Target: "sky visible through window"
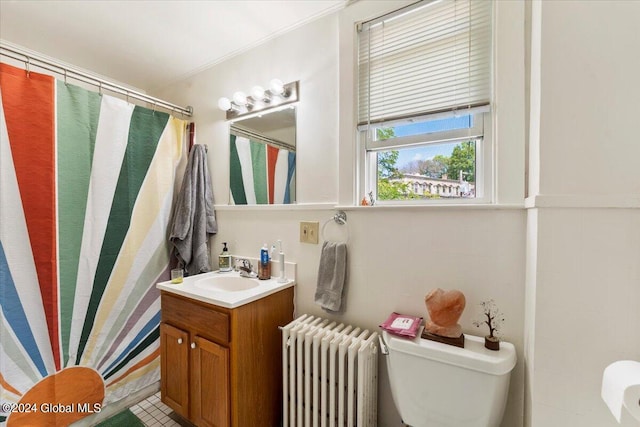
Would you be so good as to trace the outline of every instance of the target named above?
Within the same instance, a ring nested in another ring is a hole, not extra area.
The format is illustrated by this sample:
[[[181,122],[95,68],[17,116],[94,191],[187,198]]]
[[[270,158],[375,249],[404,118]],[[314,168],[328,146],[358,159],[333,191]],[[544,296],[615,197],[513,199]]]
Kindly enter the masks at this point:
[[[469,128],[473,126],[473,115],[466,115],[464,116],[433,120],[394,127],[394,135],[398,137],[460,129]],[[447,144],[431,144],[424,146],[412,148],[407,148],[399,150],[399,155],[396,167],[401,168],[411,162],[418,160],[423,160],[431,159],[437,155],[450,156],[455,144],[445,143]]]

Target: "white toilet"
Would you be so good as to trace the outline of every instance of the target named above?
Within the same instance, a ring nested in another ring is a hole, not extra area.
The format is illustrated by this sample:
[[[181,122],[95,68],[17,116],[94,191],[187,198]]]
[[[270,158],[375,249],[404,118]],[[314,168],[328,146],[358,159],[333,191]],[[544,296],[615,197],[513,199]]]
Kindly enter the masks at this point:
[[[516,353],[512,343],[500,342],[500,351],[492,351],[484,348],[484,338],[465,334],[465,349],[424,339],[419,336],[413,340],[399,337],[382,330],[382,336],[388,350],[386,357],[389,377],[393,399],[404,423],[412,427],[478,427],[499,426],[503,416],[508,394],[510,374],[516,363]]]

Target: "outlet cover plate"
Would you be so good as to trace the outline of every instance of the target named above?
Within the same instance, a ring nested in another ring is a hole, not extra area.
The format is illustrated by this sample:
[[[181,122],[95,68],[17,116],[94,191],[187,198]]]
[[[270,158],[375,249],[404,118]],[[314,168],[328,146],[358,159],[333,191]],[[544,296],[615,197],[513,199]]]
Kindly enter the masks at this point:
[[[319,222],[307,221],[301,221],[300,224],[300,242],[314,244],[318,244]]]

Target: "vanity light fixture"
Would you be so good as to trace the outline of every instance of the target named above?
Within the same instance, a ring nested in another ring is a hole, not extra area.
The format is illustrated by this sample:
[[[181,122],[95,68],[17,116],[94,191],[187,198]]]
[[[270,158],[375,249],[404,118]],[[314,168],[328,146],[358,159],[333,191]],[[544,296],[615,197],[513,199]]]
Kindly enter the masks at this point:
[[[265,90],[262,86],[256,85],[251,90],[251,96],[247,96],[244,92],[238,91],[233,94],[232,101],[225,97],[218,99],[218,107],[222,110],[226,112],[226,119],[230,120],[250,114],[254,114],[299,101],[299,81],[283,84],[281,80],[277,79],[273,79],[270,83],[270,90]]]

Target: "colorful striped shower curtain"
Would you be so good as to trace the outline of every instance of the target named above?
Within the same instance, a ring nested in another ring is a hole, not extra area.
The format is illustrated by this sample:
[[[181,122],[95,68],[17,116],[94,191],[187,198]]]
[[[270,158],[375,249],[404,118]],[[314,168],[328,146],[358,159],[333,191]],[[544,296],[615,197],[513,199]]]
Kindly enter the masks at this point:
[[[295,152],[275,147],[264,143],[252,141],[245,137],[230,134],[230,176],[231,204],[243,205],[248,204],[289,204],[295,202]]]
[[[176,184],[176,170],[185,166],[184,121],[108,96],[92,92],[47,76],[0,64],[0,402],[0,425],[66,425],[159,381],[159,335],[160,305],[155,283],[168,277],[169,251],[167,230]]]

